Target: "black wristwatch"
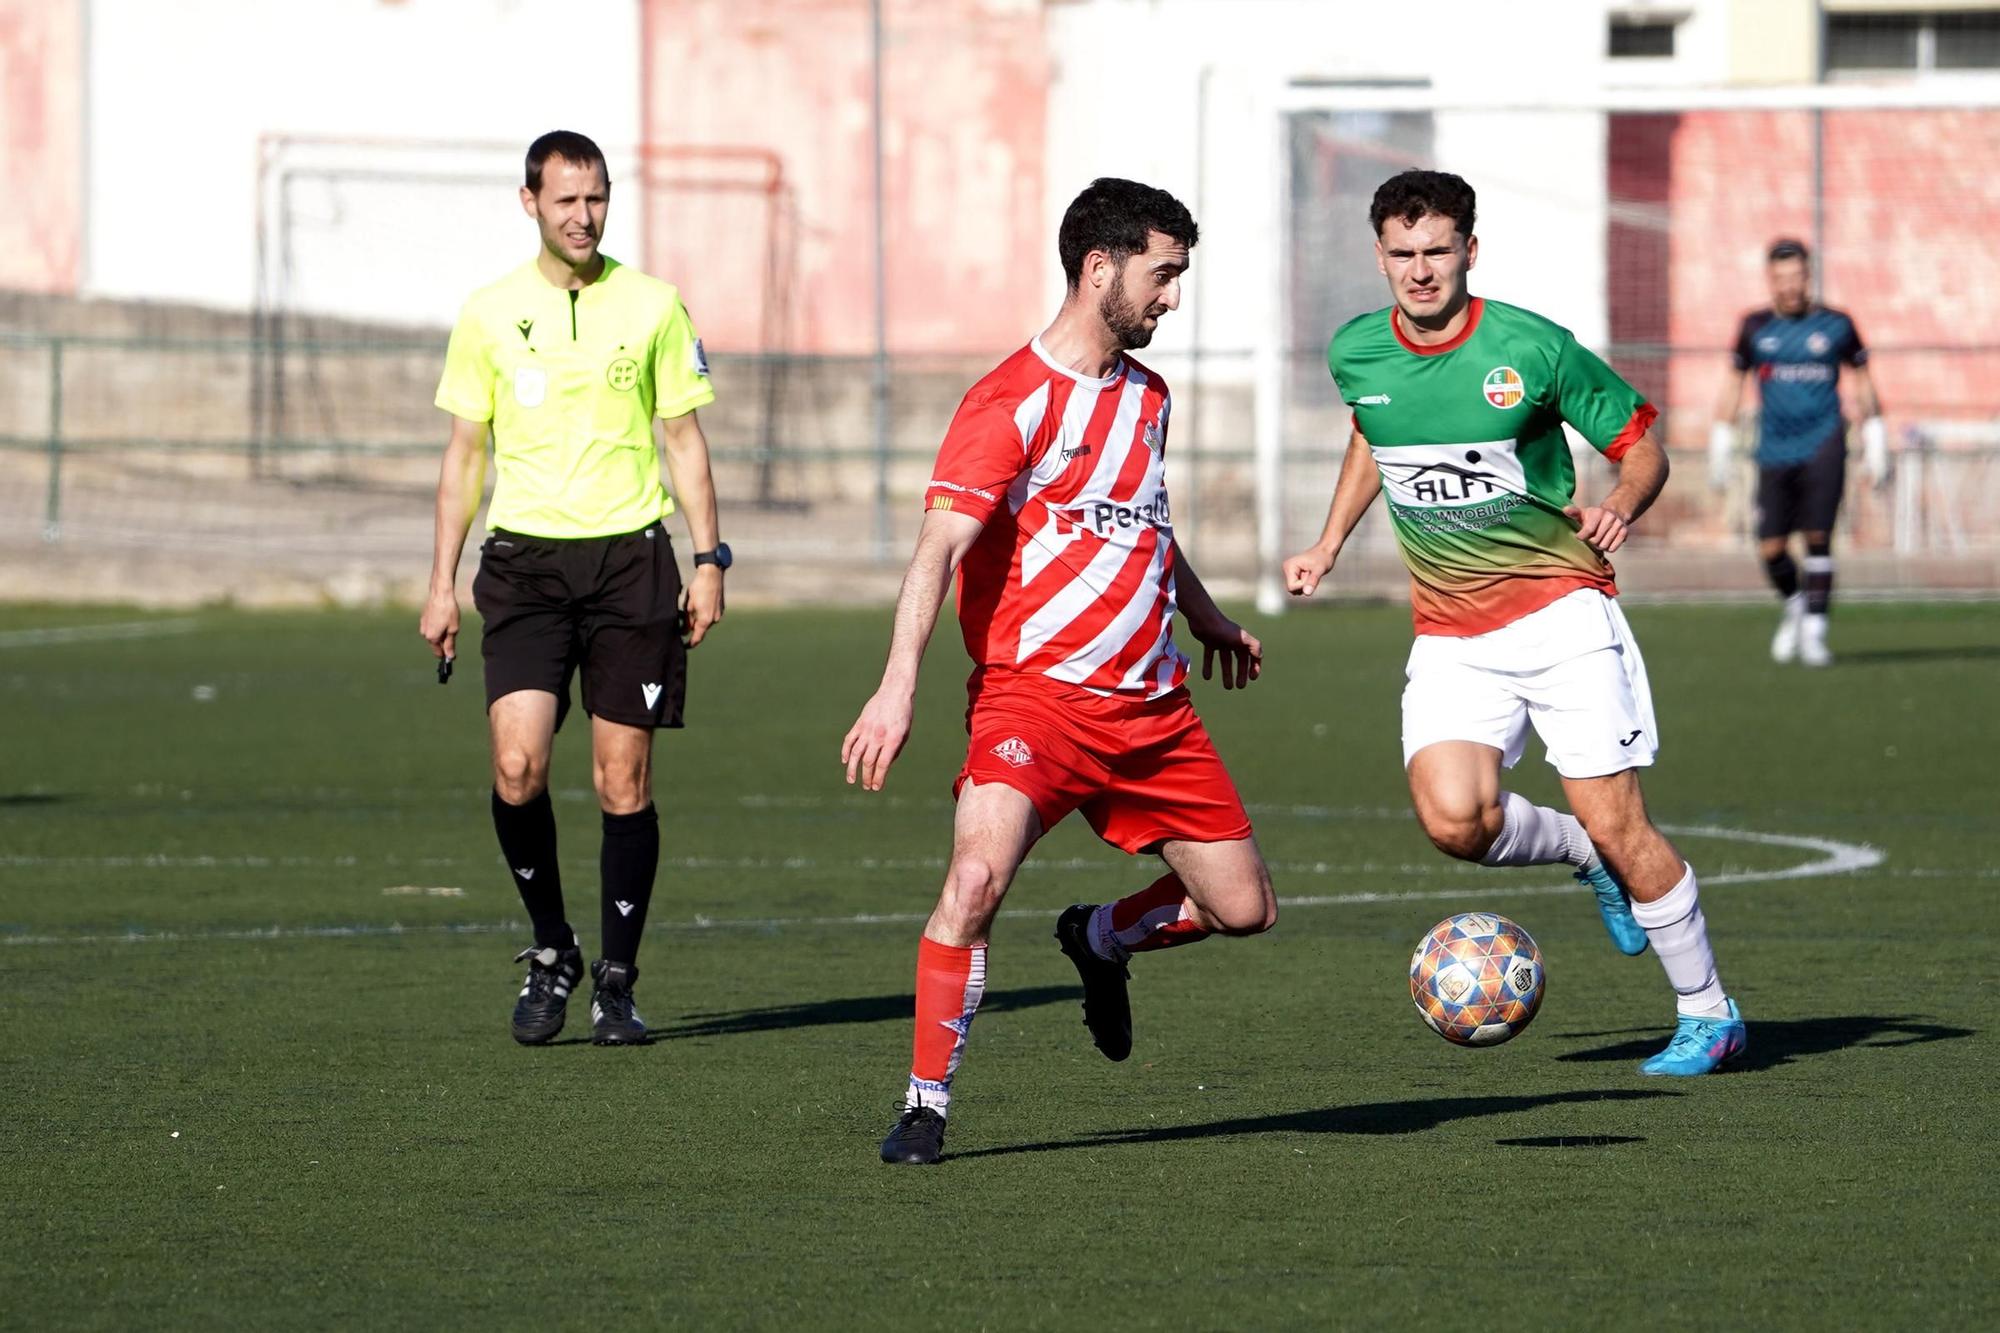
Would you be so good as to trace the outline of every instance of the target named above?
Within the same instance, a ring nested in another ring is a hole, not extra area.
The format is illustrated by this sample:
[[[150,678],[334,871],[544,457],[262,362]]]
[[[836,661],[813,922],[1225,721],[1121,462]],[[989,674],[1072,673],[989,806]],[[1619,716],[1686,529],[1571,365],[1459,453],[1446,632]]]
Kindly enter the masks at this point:
[[[693,553],[693,562],[695,566],[713,565],[725,571],[733,565],[732,551],[726,542],[719,542],[713,550]]]

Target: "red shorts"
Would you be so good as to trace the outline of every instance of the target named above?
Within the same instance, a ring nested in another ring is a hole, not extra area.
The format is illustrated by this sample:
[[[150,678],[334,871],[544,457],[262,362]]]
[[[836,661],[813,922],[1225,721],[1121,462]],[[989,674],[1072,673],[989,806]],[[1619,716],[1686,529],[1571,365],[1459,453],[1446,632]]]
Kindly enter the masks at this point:
[[[976,672],[968,686],[969,754],[952,788],[956,797],[966,782],[1002,784],[1021,792],[1033,802],[1045,832],[1078,808],[1101,839],[1130,853],[1149,852],[1165,841],[1218,842],[1245,839],[1253,832],[1238,792],[1183,688],[1151,701],[1106,697],[1042,676]]]

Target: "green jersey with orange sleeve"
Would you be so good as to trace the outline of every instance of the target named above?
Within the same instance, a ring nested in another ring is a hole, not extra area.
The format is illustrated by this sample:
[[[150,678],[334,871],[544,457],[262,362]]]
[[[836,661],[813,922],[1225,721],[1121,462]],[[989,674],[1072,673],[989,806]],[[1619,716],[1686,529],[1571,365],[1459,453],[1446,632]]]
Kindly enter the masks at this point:
[[[1576,477],[1563,422],[1614,462],[1645,433],[1658,412],[1606,364],[1555,323],[1516,306],[1473,297],[1465,329],[1445,344],[1422,347],[1407,340],[1390,307],[1357,317],[1337,331],[1328,350],[1329,369],[1380,472],[1394,530],[1411,575],[1413,616],[1417,633],[1467,637],[1498,629],[1582,587],[1617,593],[1611,564],[1580,540],[1563,510],[1573,501]]]

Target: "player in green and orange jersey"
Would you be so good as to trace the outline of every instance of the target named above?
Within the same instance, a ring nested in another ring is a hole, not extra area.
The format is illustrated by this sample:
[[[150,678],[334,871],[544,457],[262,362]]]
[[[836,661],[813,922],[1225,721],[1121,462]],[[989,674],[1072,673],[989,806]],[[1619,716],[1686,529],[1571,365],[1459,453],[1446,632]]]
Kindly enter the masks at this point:
[[[1637,769],[1652,763],[1658,742],[1643,660],[1618,605],[1610,555],[1658,495],[1669,471],[1664,451],[1648,431],[1656,410],[1566,330],[1521,308],[1470,296],[1467,277],[1477,258],[1474,190],[1455,174],[1409,170],[1382,184],[1371,206],[1378,261],[1394,303],[1343,325],[1329,347],[1329,366],[1356,423],[1321,540],[1284,563],[1291,593],[1311,596],[1377,492],[1387,490],[1391,520],[1411,575],[1416,633],[1403,700],[1404,756],[1415,809],[1428,837],[1450,856],[1491,865],[1567,864],[1594,890],[1613,940],[1629,955],[1653,946],[1677,995],[1678,1028],[1669,1046],[1640,1067],[1648,1074],[1705,1074],[1745,1048],[1744,1022],[1718,980],[1693,870],[1647,817]],[[1531,724],[1545,742],[1575,816],[1536,805],[1501,788],[1502,770],[1520,759]],[[1564,422],[1620,467],[1617,484],[1600,504],[1578,507]]]

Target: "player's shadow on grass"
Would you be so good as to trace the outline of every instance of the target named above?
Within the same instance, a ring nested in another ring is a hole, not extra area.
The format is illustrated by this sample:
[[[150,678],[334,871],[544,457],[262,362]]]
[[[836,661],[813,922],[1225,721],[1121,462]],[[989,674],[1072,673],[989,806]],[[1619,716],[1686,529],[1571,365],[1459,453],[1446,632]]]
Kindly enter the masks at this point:
[[[733,1011],[687,1015],[654,1035],[660,1040],[739,1035],[821,1026],[892,1021],[910,1022],[914,1014],[914,995],[903,993],[804,1002]],[[1079,992],[1075,986],[1046,986],[987,991],[980,1003],[980,1014],[1015,1011],[1058,1002],[1076,1003]]]
[[[0,794],[0,808],[41,806],[73,801],[75,797],[65,793],[35,792]]]
[[[1974,1030],[1927,1022],[1911,1016],[1833,1016],[1796,1020],[1759,1020],[1752,1015],[1748,1024],[1748,1050],[1725,1066],[1725,1071],[1752,1072],[1783,1065],[1799,1057],[1822,1055],[1851,1048],[1886,1048],[1903,1047],[1974,1035]],[[1609,1062],[1640,1061],[1658,1052],[1662,1045],[1658,1032],[1649,1029],[1643,1038],[1561,1055],[1555,1058],[1568,1062]],[[1624,1035],[1618,1031],[1563,1034],[1571,1039]]]
[[[1009,1145],[946,1154],[953,1159],[1129,1145],[1148,1145],[1267,1133],[1389,1135],[1421,1133],[1458,1120],[1528,1111],[1553,1105],[1646,1100],[1680,1095],[1664,1088],[1575,1091],[1538,1095],[1435,1098],[1341,1106],[1266,1116],[1231,1119],[1198,1124],[1103,1131],[1081,1139]]]

